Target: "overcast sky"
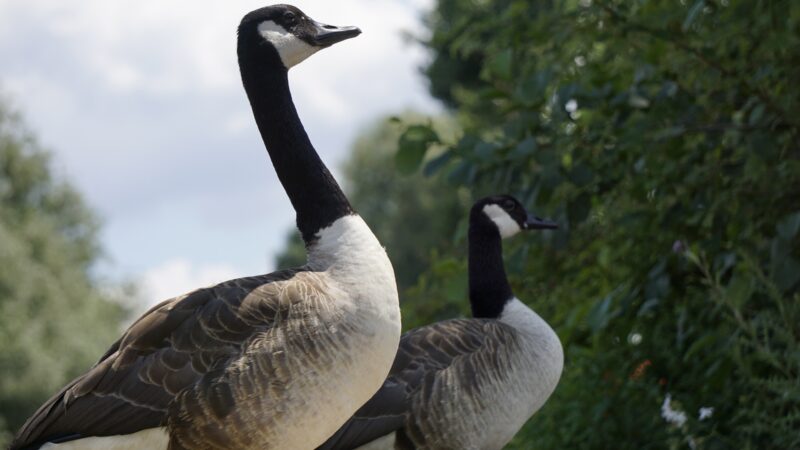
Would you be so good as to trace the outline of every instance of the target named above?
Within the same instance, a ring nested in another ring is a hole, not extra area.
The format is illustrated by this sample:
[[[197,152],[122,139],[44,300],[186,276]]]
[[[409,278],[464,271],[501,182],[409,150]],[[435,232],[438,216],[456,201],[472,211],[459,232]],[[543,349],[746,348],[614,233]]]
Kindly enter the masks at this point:
[[[273,258],[293,225],[294,214],[270,164],[241,86],[236,61],[235,29],[242,15],[267,3],[253,1],[125,0],[0,0],[0,92],[11,99],[46,148],[54,153],[56,170],[76,185],[103,220],[102,242],[109,256],[98,271],[113,278],[139,280],[150,304],[212,282],[274,270]],[[417,70],[426,56],[419,46],[404,41],[403,31],[420,31],[419,17],[432,0],[298,0],[294,3],[315,20],[338,25],[357,25],[364,34],[316,54],[290,71],[290,82],[300,115],[318,151],[335,174],[357,133],[383,115],[410,109],[432,111],[436,109]]]

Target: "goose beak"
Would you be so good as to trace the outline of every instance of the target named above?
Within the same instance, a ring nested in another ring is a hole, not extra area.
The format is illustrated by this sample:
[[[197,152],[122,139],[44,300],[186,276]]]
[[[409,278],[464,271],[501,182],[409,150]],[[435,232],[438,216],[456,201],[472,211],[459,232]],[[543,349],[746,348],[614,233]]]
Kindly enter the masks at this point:
[[[323,24],[315,21],[313,24],[314,33],[310,38],[312,44],[321,47],[327,47],[347,39],[355,37],[361,34],[361,30],[358,28],[353,26],[341,27]]]
[[[546,219],[542,219],[532,214],[528,214],[525,223],[525,229],[528,230],[551,229],[558,229],[558,224],[552,221]]]

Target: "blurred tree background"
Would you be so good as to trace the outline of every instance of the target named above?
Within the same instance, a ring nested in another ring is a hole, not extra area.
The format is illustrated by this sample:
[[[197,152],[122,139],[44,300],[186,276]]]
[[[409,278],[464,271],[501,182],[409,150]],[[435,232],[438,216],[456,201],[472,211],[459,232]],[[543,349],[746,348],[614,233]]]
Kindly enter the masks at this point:
[[[29,414],[71,379],[92,365],[119,333],[123,310],[118,303],[108,301],[91,275],[91,267],[100,255],[96,235],[97,223],[77,192],[66,182],[53,175],[48,154],[40,148],[31,134],[6,104],[0,102],[0,375],[0,446],[4,447]]]
[[[446,135],[416,119],[396,138],[395,175],[384,156],[391,133],[381,130],[359,144],[380,148],[376,156],[357,149],[346,170],[352,199],[386,245],[399,276],[405,329],[467,313],[464,219],[471,200],[490,193],[513,193],[531,209],[562,224],[559,232],[519,237],[506,245],[506,257],[516,293],[553,325],[564,343],[567,367],[553,397],[516,438],[509,448],[618,448],[777,449],[800,448],[800,238],[800,3],[789,1],[609,1],[439,0],[426,20],[431,35],[421,39],[433,57],[424,69],[433,95],[447,107],[461,131]]]

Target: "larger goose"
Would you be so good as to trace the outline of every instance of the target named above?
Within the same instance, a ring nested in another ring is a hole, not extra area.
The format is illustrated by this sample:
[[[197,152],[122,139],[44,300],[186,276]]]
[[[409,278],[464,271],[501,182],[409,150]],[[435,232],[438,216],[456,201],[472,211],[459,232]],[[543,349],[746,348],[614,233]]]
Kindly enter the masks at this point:
[[[400,336],[398,298],[392,266],[378,240],[353,209],[311,144],[293,105],[287,78],[288,69],[320,49],[361,33],[356,27],[340,28],[317,23],[292,6],[278,5],[255,10],[244,17],[238,29],[238,53],[242,79],[255,119],[279,178],[296,211],[297,225],[308,248],[308,263],[304,267],[225,282],[163,302],[141,316],[88,372],[78,377],[45,403],[20,430],[10,448],[40,447],[122,449],[310,449],[321,444],[378,389],[388,373]]]
[[[555,388],[562,370],[563,354],[559,338],[547,323],[513,295],[504,271],[501,240],[524,230],[555,228],[555,224],[527,214],[521,204],[511,196],[496,196],[481,199],[471,208],[469,228],[469,297],[474,318],[448,320],[412,330],[404,334],[390,374],[380,390],[334,435],[320,448],[325,449],[433,449],[486,450],[503,448],[531,416],[543,405]]]

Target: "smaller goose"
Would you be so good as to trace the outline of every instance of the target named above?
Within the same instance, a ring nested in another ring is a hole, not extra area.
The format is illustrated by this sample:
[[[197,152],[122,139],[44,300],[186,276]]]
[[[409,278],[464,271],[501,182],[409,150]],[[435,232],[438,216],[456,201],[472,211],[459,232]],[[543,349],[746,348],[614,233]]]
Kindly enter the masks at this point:
[[[504,270],[501,240],[512,236],[523,230],[552,229],[558,227],[555,223],[527,214],[523,206],[514,197],[503,195],[484,198],[475,203],[470,213],[469,236],[469,292],[473,318],[448,320],[412,330],[403,335],[389,376],[379,391],[319,449],[500,449],[507,444],[530,417],[541,408],[556,387],[563,368],[563,353],[560,341],[550,326],[512,293]]]

